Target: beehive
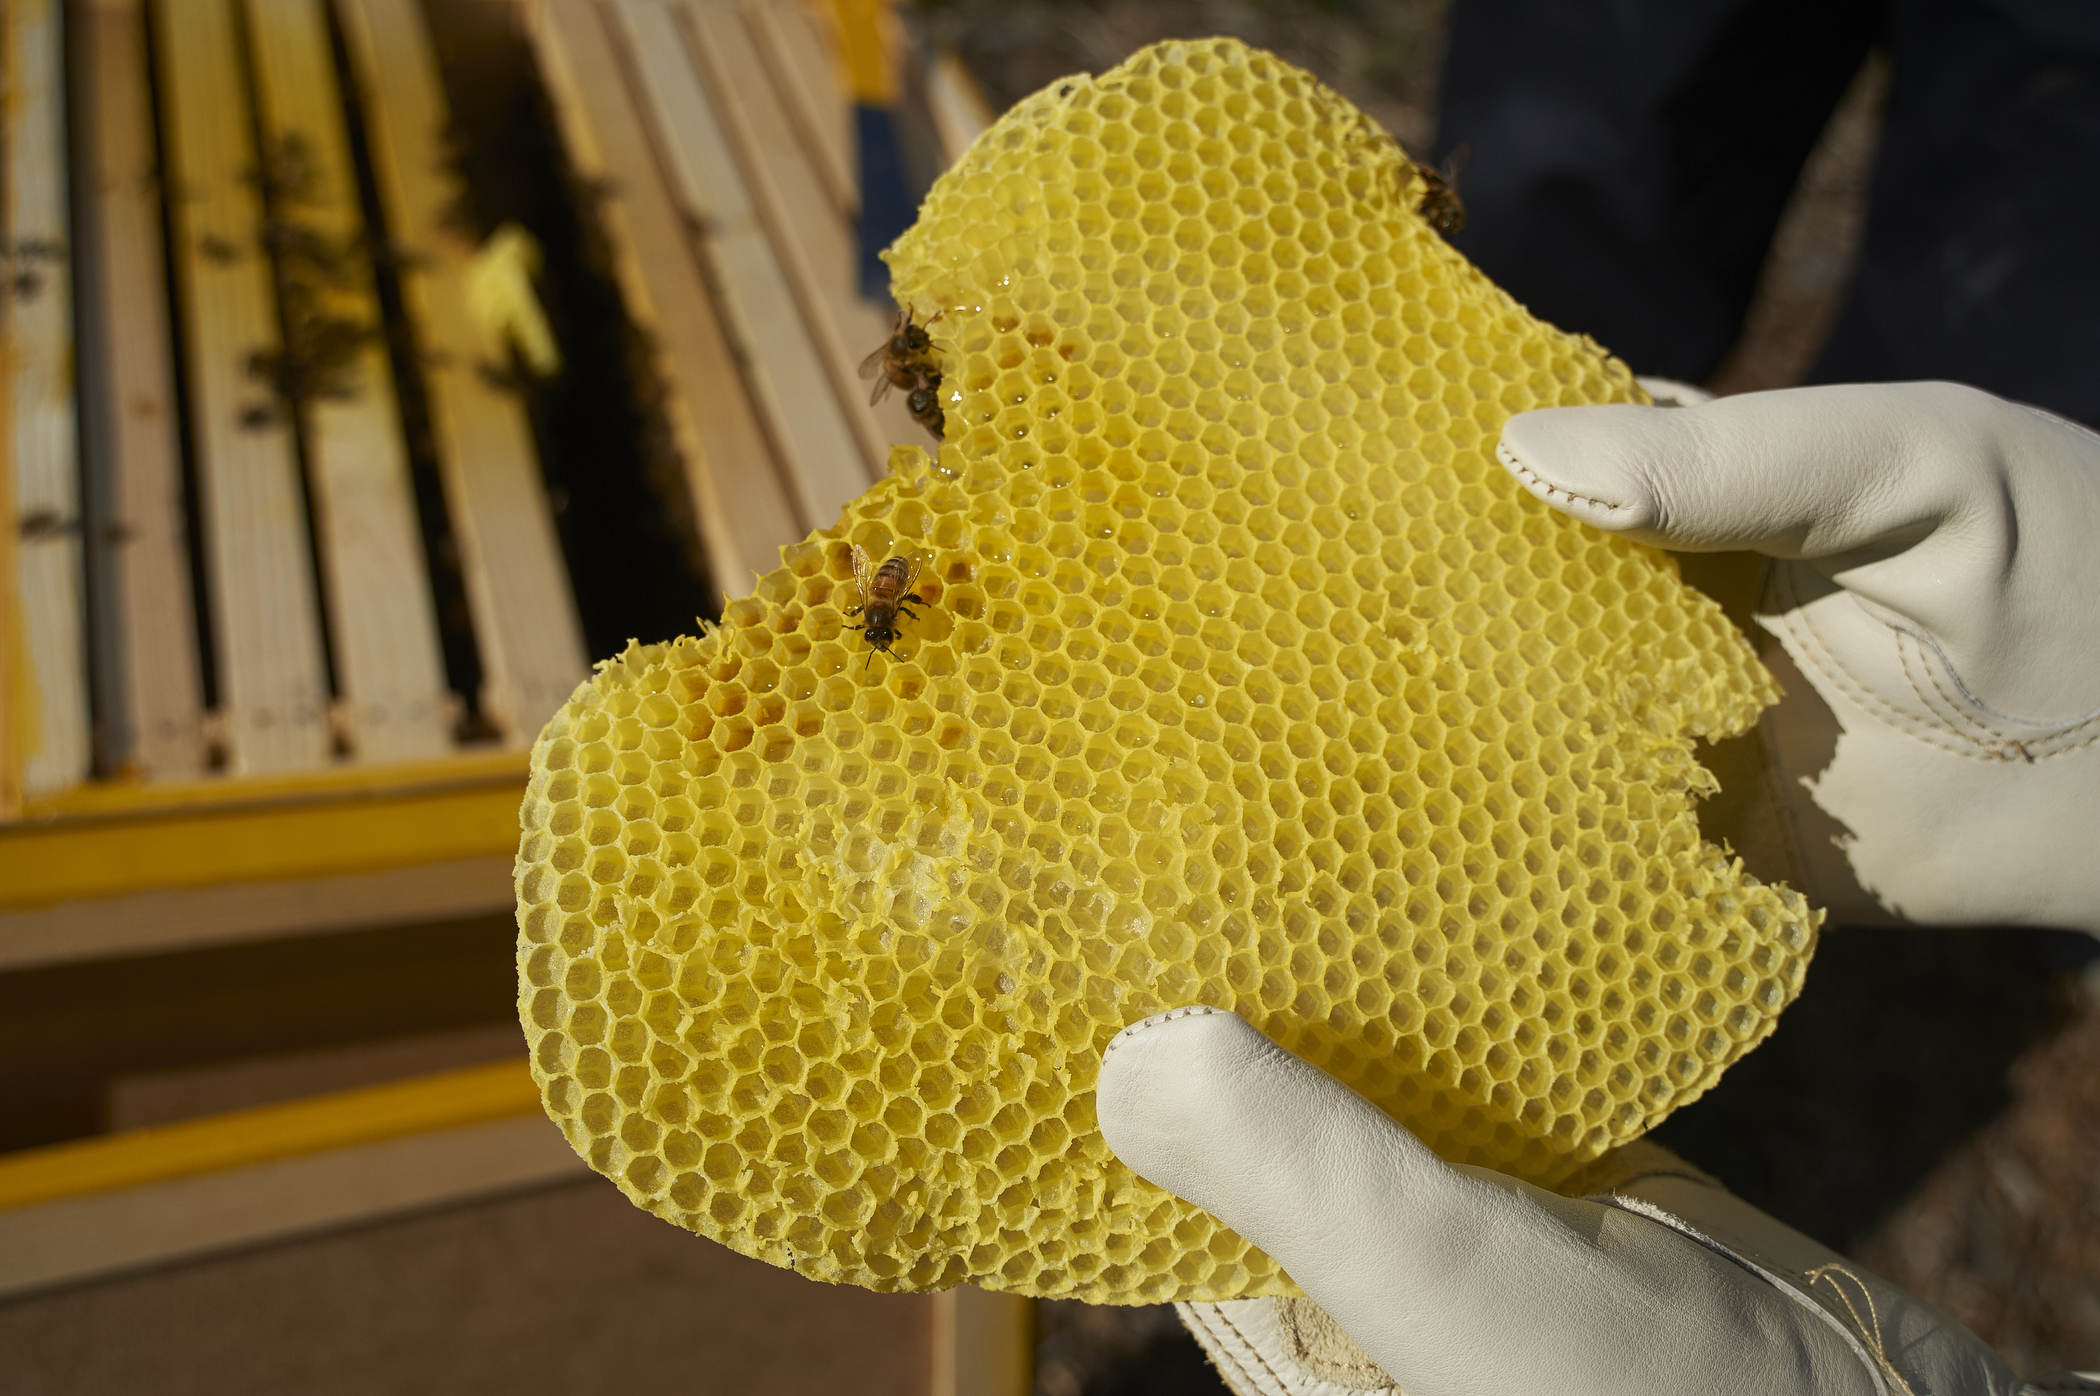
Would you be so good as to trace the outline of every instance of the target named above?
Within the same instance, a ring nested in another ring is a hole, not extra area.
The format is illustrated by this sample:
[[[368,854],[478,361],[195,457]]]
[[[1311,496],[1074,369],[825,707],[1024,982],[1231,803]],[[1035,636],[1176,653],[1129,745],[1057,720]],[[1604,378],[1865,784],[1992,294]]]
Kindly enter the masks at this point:
[[[896,1290],[974,1284],[1125,1303],[1289,1292],[1275,1264],[1216,1221],[1122,1169],[1095,1129],[1090,1090],[1106,1039],[1142,1015],[1193,1001],[1230,1007],[1387,1109],[1444,1155],[1551,1183],[1699,1093],[1763,1034],[1799,986],[1816,918],[1791,891],[1756,885],[1695,830],[1692,737],[1740,731],[1776,692],[1743,641],[1662,555],[1582,528],[1525,495],[1491,459],[1501,422],[1526,407],[1637,399],[1627,371],[1592,344],[1535,322],[1422,225],[1419,181],[1400,149],[1332,92],[1269,56],[1221,41],[1156,46],[1101,79],[1071,78],[1019,105],[940,182],[891,258],[900,295],[933,326],[948,430],[937,458],[900,447],[891,474],[697,638],[627,649],[578,692],[536,746],[519,866],[521,1012],[548,1109],[578,1150],[644,1208],[739,1250],[818,1278]],[[883,657],[849,629],[849,546],[922,560],[925,613]]]

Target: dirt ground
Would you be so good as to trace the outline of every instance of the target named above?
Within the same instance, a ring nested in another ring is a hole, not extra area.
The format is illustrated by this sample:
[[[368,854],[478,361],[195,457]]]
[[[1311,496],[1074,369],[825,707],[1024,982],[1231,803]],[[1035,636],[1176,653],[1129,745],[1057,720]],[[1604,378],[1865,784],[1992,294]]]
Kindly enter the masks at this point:
[[[1667,1122],[1659,1136],[1767,1209],[1926,1297],[1992,1343],[2024,1374],[2100,1365],[2100,1113],[2100,946],[2082,937],[1996,930],[1950,935],[1834,929],[1811,972],[1809,989],[1772,1039],[1708,1097]],[[1100,72],[1156,39],[1227,33],[1268,48],[1322,76],[1415,151],[1432,147],[1447,0],[1324,0],[932,0],[911,12],[922,34],[961,53],[995,111],[1070,71]],[[1837,313],[1858,255],[1888,73],[1878,58],[1864,67],[1810,158],[1778,232],[1741,340],[1708,386],[1723,394],[1791,386],[1804,378]],[[1037,1396],[1171,1396],[1222,1389],[1166,1310],[1042,1305]]]
[[[2100,1364],[2100,1172],[2093,1167],[2100,1139],[2100,1002],[2090,988],[2069,1026],[2017,1059],[2008,1075],[2012,1100],[2002,1112],[1945,1158],[1853,1251],[1869,1267],[1921,1293],[1973,1331],[1988,1336],[2017,1369],[2030,1373]]]

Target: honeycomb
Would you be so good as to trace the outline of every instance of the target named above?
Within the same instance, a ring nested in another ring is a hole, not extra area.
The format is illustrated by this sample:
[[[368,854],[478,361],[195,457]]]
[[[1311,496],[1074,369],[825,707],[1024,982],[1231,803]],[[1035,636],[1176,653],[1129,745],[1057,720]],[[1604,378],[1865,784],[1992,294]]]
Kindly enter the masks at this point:
[[[1399,147],[1335,94],[1273,57],[1224,40],[1158,45],[1099,79],[1069,78],[1014,108],[930,193],[916,227],[889,252],[900,297],[933,329],[948,434],[937,455],[898,447],[889,474],[697,637],[627,648],[581,687],[536,743],[518,867],[520,1009],[547,1108],[577,1150],[639,1205],[704,1236],[811,1277],[897,1291],[958,1284],[1111,1303],[1293,1293],[1278,1265],[1219,1222],[1123,1169],[1096,1130],[1091,1093],[1103,1044],[1136,1018],[1195,1001],[1229,1008],[1370,1098],[1446,1156],[1552,1185],[1699,1094],[1764,1034],[1799,987],[1818,917],[1790,890],[1758,884],[1697,833],[1692,801],[1712,786],[1690,744],[1743,729],[1777,692],[1741,638],[1661,553],[1586,529],[1527,496],[1491,458],[1504,419],[1530,407],[1639,399],[1628,371],[1593,344],[1539,323],[1463,261],[1416,214],[1423,183]],[[848,627],[852,547],[918,561],[924,606],[887,657]]]

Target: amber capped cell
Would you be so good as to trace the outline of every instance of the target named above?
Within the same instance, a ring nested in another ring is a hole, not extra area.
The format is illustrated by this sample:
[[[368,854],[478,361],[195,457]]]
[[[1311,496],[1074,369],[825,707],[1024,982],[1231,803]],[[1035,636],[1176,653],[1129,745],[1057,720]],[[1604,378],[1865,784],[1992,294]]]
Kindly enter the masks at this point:
[[[548,1110],[580,1153],[639,1205],[698,1233],[814,1278],[896,1290],[970,1283],[1026,1294],[1131,1303],[1291,1292],[1276,1263],[1208,1216],[1131,1175],[1101,1141],[1091,1096],[1101,1048],[1125,1024],[1183,1003],[1226,1007],[1360,1091],[1446,1156],[1552,1185],[1702,1092],[1768,1030],[1801,985],[1817,917],[1794,892],[1757,883],[1697,833],[1692,801],[1713,786],[1691,743],[1743,730],[1777,693],[1742,638],[1660,553],[1585,529],[1521,492],[1491,455],[1503,420],[1528,407],[1640,400],[1628,371],[1594,344],[1539,323],[1460,258],[1416,214],[1424,185],[1401,149],[1338,96],[1272,56],[1221,40],[1156,45],[1102,78],[1067,78],[1008,112],[938,184],[890,257],[898,294],[932,333],[947,434],[937,455],[899,447],[890,474],[697,637],[627,649],[581,687],[536,744],[518,868],[520,1010]],[[923,605],[873,661],[854,623],[852,549],[915,560]]]

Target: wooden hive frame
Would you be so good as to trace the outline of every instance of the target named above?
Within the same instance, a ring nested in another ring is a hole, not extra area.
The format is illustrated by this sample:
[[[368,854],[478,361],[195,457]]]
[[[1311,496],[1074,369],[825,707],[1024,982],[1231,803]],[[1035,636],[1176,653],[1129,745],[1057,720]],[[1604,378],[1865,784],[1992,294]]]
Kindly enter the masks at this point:
[[[480,370],[507,350],[467,313],[459,287],[475,247],[451,227],[444,96],[419,9],[401,0],[173,0],[35,0],[4,12],[6,303],[6,421],[0,483],[23,527],[0,537],[0,973],[497,911],[507,907],[526,746],[588,667],[524,405]],[[300,1205],[201,1213],[202,1226],[143,1226],[141,1210],[191,1155],[123,1135],[73,1146],[105,1157],[100,1171],[66,1155],[69,1216],[12,1196],[0,1230],[46,1227],[48,1247],[17,1236],[0,1289],[33,1282],[34,1253],[77,1276],[299,1228]],[[484,678],[479,701],[497,740],[461,745],[455,727],[390,358],[380,337],[367,216],[351,166],[349,111],[360,111],[413,340]],[[361,1215],[496,1189],[551,1166],[529,1149],[512,1161],[443,1142],[489,1113],[473,1094],[439,1091],[432,1138],[388,1147],[455,1163],[335,1192],[332,1207]],[[350,1156],[406,1132],[369,1111],[321,1107],[335,1133],[218,1130],[252,1152]],[[334,380],[303,396],[281,391],[288,373],[326,371]],[[35,1176],[44,1149],[0,1159],[9,1177]],[[219,1184],[196,1176],[182,1186],[238,1188],[239,1157]]]
[[[4,320],[9,352],[7,487],[29,527],[0,542],[0,615],[18,642],[4,646],[8,716],[0,737],[0,965],[167,948],[172,941],[323,928],[416,905],[502,907],[525,747],[587,669],[578,617],[523,403],[487,373],[509,350],[469,313],[462,287],[475,247],[451,222],[460,191],[447,159],[445,98],[421,13],[410,1],[234,0],[76,0],[62,25],[57,0],[9,8],[8,247],[35,249]],[[385,243],[396,273],[480,668],[481,728],[463,745],[441,655],[424,526],[419,518],[368,249]],[[424,844],[402,839],[403,817],[433,799],[473,813]],[[362,206],[345,112],[361,113],[380,223]],[[78,357],[79,412],[64,366]]]
[[[454,226],[445,93],[417,0],[26,0],[5,15],[6,394],[0,397],[0,484],[22,525],[0,536],[0,972],[468,915],[507,907],[525,746],[586,670],[581,629],[524,407],[486,367],[508,359],[502,328],[476,319],[468,287],[476,249]],[[897,398],[871,408],[858,367],[891,318],[853,292],[855,167],[832,25],[796,0],[556,0],[523,11],[572,164],[604,194],[597,208],[628,317],[647,334],[717,595],[739,596],[778,548],[826,521],[882,472],[889,442],[922,439]],[[520,1063],[504,1063],[0,1157],[0,1294],[22,1294],[250,1243],[564,1180],[583,1167],[541,1118]],[[367,335],[316,365],[292,328],[373,324],[381,313],[365,248],[386,240],[483,675],[477,703],[497,739],[458,741],[390,354]],[[935,1305],[936,1392],[1019,1391],[1030,1364],[1025,1305],[968,1291]],[[933,123],[961,143],[982,123],[951,83],[931,83]],[[353,135],[366,153],[367,189],[353,170]]]

